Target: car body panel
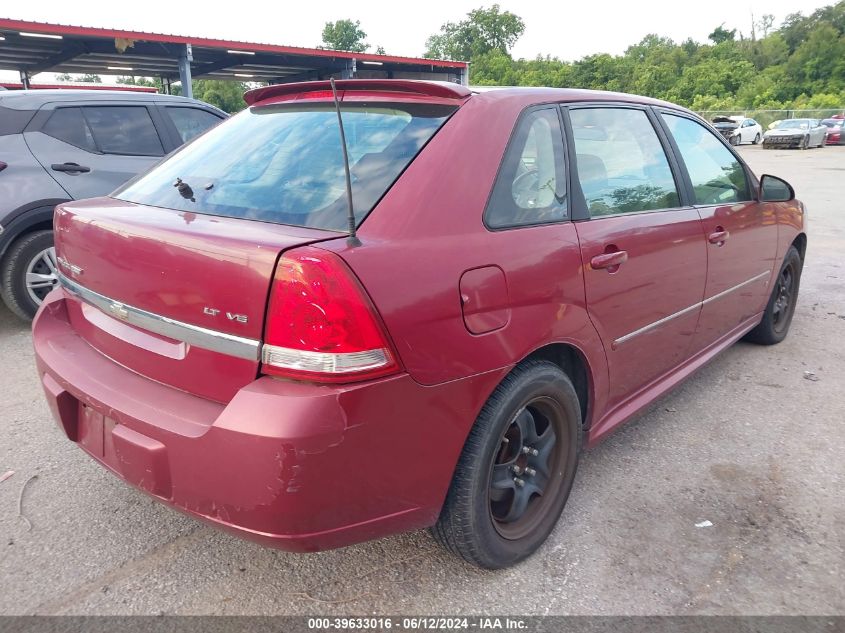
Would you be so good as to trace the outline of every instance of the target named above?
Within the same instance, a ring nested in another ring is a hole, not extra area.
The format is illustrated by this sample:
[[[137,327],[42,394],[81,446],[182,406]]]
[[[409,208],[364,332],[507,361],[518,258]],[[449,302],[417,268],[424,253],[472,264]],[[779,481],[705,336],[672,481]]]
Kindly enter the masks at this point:
[[[68,192],[55,181],[49,177],[44,168],[29,150],[21,133],[12,135],[0,135],[0,160],[8,165],[0,173],[0,199],[5,213],[0,219],[0,225],[6,225],[19,214],[19,210],[36,201],[47,199],[68,199]]]
[[[724,335],[753,316],[762,312],[771,291],[772,275],[777,266],[778,228],[773,204],[752,202],[698,207],[705,238],[723,231],[727,232],[726,239],[716,243],[707,242],[707,279],[701,315],[692,350],[696,352],[709,346]]]
[[[699,318],[699,307],[704,290],[707,254],[701,235],[701,223],[696,209],[688,208],[598,218],[576,224],[584,260],[586,295],[589,314],[603,342],[609,366],[610,386],[607,407],[613,407],[684,360],[688,355]],[[616,270],[591,268],[590,258],[615,250],[625,251],[629,258]],[[673,318],[662,323],[669,315]]]

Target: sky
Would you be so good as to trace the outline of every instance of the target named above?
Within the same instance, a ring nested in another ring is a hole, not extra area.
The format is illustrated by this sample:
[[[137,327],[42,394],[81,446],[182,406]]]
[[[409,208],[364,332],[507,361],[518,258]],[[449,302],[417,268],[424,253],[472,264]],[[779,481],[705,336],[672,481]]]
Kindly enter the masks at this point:
[[[444,22],[462,20],[471,9],[494,4],[484,0],[430,0],[415,3],[324,0],[313,2],[245,2],[241,11],[237,2],[207,2],[198,9],[198,3],[181,0],[145,0],[139,4],[97,0],[71,2],[55,0],[37,0],[31,3],[6,3],[1,17],[75,25],[145,31],[253,42],[313,47],[320,44],[323,25],[328,21],[347,18],[359,20],[373,51],[380,44],[390,55],[423,56],[427,36],[438,32]],[[798,11],[807,14],[836,0],[713,0],[693,2],[654,0],[646,3],[629,1],[577,2],[529,0],[515,1],[499,0],[500,7],[522,17],[526,26],[525,32],[512,51],[514,57],[531,58],[547,54],[571,61],[593,53],[619,54],[651,32],[680,41],[690,37],[703,43],[711,31],[724,22],[726,28],[750,34],[752,19],[767,13],[774,14],[776,26],[790,13]],[[18,74],[0,71],[0,78],[16,79]],[[132,7],[132,11],[121,11],[121,7]]]

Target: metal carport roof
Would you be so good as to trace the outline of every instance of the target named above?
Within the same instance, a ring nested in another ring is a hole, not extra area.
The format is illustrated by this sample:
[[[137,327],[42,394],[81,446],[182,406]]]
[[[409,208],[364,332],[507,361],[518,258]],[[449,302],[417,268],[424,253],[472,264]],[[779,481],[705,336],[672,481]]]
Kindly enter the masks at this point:
[[[23,84],[28,85],[31,77],[40,72],[108,74],[161,77],[166,85],[177,80],[189,85],[191,77],[279,83],[327,78],[331,76],[373,78],[434,79],[467,84],[467,62],[427,59],[286,46],[132,31],[53,24],[0,18],[0,69],[20,71]]]

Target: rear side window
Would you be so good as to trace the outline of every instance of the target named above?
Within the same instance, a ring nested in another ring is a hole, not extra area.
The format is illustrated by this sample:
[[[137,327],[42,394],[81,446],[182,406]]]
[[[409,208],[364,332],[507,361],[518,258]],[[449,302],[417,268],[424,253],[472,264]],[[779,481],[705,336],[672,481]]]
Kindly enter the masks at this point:
[[[165,110],[176,128],[181,138],[183,143],[186,143],[221,121],[221,118],[202,109],[186,107],[173,107],[167,106]]]
[[[80,108],[74,107],[56,109],[41,129],[42,133],[90,152],[98,152],[93,136]]]
[[[591,217],[675,208],[680,204],[676,184],[664,150],[652,125],[644,111],[630,108],[587,108],[570,110],[579,180]]]
[[[728,204],[735,202],[752,200],[743,166],[732,153],[716,136],[700,123],[684,117],[663,113],[662,115],[677,145],[691,179],[696,204],[703,205]]]
[[[337,117],[332,103],[255,105],[233,117],[185,147],[153,170],[113,195],[131,202],[208,214],[253,219],[314,228],[344,230],[347,225],[346,186]],[[350,103],[341,106],[348,147],[355,214],[359,223],[456,108],[452,106],[430,104]],[[191,190],[174,188],[175,179],[181,179]]]
[[[153,156],[160,156],[164,154],[163,147],[147,108],[142,106],[86,106],[82,109],[100,152],[108,154]]]
[[[508,146],[485,212],[485,224],[491,228],[514,227],[560,221],[567,219],[566,193],[564,173],[564,150],[557,108],[530,111],[522,117]]]

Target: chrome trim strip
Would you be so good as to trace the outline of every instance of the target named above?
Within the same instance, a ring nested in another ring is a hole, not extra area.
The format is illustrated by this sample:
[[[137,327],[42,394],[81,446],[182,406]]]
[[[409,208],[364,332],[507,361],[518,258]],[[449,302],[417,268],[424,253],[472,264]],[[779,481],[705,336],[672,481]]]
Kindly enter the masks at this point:
[[[67,290],[89,304],[99,309],[116,320],[123,321],[151,332],[201,348],[240,358],[256,361],[260,359],[261,341],[219,332],[159,315],[118,302],[87,288],[72,280],[59,271],[58,275],[60,284]]]
[[[613,346],[615,347],[635,337],[648,332],[674,319],[684,315],[692,311],[701,307],[702,303],[701,301],[679,311],[662,318],[639,329],[625,335],[617,339],[613,342]]]
[[[671,314],[645,326],[627,334],[615,340],[612,345],[614,349],[618,346],[630,340],[635,337],[648,332],[674,319],[684,315],[743,287],[767,276],[771,275],[771,271],[766,271],[708,298],[687,307],[675,313]]]
[[[705,305],[728,294],[756,281],[764,277],[771,275],[771,271],[766,271],[735,286],[727,289],[702,301],[702,305]]]

